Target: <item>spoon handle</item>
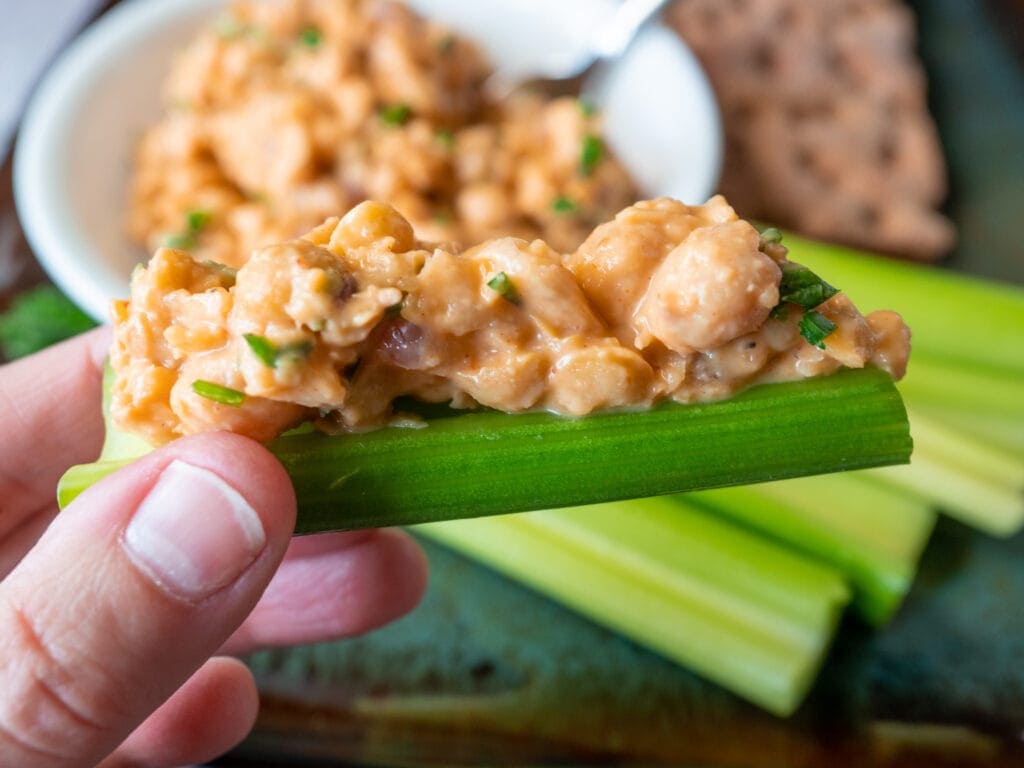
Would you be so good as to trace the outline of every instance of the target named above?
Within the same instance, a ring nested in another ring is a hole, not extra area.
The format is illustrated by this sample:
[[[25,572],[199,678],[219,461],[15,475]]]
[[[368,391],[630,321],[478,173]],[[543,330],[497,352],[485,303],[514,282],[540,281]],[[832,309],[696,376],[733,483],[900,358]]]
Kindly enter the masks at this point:
[[[594,51],[600,58],[614,58],[623,54],[644,24],[660,11],[670,0],[623,0],[608,20],[602,25],[595,38]]]

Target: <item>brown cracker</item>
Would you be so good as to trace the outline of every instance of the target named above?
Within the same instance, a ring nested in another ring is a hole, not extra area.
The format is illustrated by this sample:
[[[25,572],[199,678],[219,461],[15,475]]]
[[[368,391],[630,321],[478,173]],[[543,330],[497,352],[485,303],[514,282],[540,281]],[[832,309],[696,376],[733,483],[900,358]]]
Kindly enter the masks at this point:
[[[936,259],[949,251],[955,241],[952,224],[935,209],[946,195],[946,169],[936,129],[927,109],[925,75],[914,54],[915,32],[911,11],[896,0],[675,0],[666,17],[700,58],[717,92],[725,126],[726,152],[720,188],[742,215],[786,226],[811,236],[923,260]]]

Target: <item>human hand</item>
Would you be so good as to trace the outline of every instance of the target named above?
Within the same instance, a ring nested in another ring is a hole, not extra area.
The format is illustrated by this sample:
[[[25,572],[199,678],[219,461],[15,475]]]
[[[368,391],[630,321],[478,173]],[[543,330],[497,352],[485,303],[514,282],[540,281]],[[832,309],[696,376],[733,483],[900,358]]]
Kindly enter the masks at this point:
[[[53,496],[59,474],[71,464],[95,459],[104,432],[99,410],[102,362],[110,336],[100,329],[0,369],[0,765],[27,768],[75,766],[168,766],[207,761],[242,740],[254,722],[258,699],[252,675],[242,663],[223,654],[345,636],[372,629],[410,610],[422,595],[426,574],[424,557],[415,543],[398,531],[365,531],[290,540],[295,518],[295,497],[285,470],[263,446],[234,434],[214,433],[184,438],[160,449],[96,484],[58,516]]]

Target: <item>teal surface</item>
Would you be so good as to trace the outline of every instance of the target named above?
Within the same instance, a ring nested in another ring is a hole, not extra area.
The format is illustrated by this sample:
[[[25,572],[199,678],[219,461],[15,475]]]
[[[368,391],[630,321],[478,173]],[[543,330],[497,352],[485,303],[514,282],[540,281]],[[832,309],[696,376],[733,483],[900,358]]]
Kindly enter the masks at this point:
[[[425,543],[433,570],[428,597],[411,616],[371,636],[341,643],[263,654],[252,660],[265,692],[264,713],[255,735],[222,765],[576,765],[581,764],[731,766],[1022,766],[1024,756],[1024,535],[1004,542],[988,539],[948,520],[942,520],[924,557],[918,580],[903,609],[884,631],[876,632],[849,620],[810,698],[791,721],[778,721],[672,664],[449,551]],[[952,191],[948,210],[961,231],[951,266],[1024,284],[1021,210],[1024,205],[1024,65],[992,3],[918,0],[923,56],[931,77],[931,100],[949,160]]]

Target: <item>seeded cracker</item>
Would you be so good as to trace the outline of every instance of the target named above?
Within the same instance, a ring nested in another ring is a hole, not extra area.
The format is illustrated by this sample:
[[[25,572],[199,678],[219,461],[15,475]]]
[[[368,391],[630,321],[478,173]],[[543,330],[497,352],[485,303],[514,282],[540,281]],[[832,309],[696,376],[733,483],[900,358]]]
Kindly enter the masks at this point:
[[[713,82],[724,116],[726,152],[721,188],[741,214],[794,228],[809,235],[922,260],[939,259],[955,243],[952,224],[936,210],[946,195],[945,167],[934,124],[927,110],[925,76],[914,54],[914,23],[910,10],[894,0],[831,0],[825,3],[802,0],[677,0],[666,16],[699,57]]]

